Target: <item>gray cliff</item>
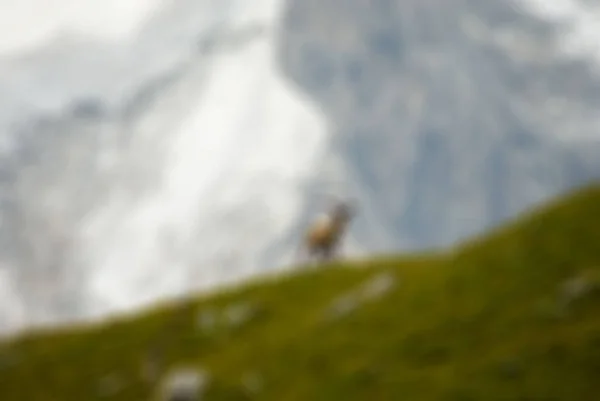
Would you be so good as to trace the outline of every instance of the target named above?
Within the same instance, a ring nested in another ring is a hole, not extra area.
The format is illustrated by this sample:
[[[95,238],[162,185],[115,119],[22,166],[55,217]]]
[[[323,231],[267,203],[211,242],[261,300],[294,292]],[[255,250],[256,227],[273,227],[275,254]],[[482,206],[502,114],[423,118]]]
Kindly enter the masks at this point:
[[[593,60],[583,57],[579,59],[567,57],[559,48],[560,28],[540,20],[507,1],[493,0],[290,0],[287,5],[279,55],[281,65],[288,76],[323,108],[336,132],[334,148],[345,162],[346,177],[368,202],[378,221],[386,224],[387,248],[400,249],[445,246],[479,233],[556,195],[600,177],[600,136],[597,113],[600,102],[600,80]]]

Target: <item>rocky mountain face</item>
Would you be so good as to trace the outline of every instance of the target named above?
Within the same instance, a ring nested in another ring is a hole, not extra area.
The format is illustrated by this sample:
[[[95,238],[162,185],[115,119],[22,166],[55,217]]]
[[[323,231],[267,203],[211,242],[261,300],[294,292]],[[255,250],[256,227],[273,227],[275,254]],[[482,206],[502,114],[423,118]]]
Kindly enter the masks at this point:
[[[279,55],[281,65],[287,75],[325,111],[335,132],[333,147],[345,163],[345,176],[368,206],[371,220],[384,225],[388,250],[445,246],[489,228],[559,193],[600,177],[600,134],[597,111],[600,104],[600,75],[592,57],[568,57],[560,46],[562,27],[544,21],[532,14],[519,2],[495,0],[371,0],[290,0],[286,7]],[[357,227],[369,225],[365,220],[357,222]]]
[[[249,9],[247,1],[179,0],[165,3],[133,36],[123,41],[106,41],[93,35],[65,31],[38,47],[19,54],[0,55],[0,329],[0,334],[17,327],[94,318],[193,290],[206,289],[282,266],[282,257],[298,240],[288,231],[302,219],[303,187],[309,187],[330,136],[310,103],[282,78],[273,56],[281,1],[273,0],[256,1]]]

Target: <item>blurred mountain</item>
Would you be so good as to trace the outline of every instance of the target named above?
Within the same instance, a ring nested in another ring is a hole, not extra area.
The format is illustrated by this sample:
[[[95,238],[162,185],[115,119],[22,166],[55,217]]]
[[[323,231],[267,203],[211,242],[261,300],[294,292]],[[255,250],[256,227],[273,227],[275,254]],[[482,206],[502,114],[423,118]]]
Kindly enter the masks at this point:
[[[351,0],[291,0],[286,7],[280,53],[281,63],[287,74],[325,110],[335,133],[335,148],[344,160],[346,177],[385,227],[391,239],[385,244],[393,249],[447,246],[496,224],[559,193],[600,177],[600,122],[597,112],[600,102],[600,79],[594,53],[571,58],[560,45],[566,27],[535,17],[523,2],[492,0],[429,0],[425,1],[377,0],[366,2]]]
[[[36,50],[0,58],[0,286],[4,292],[0,313],[0,330],[102,316],[194,290],[206,290],[262,273],[291,267],[301,228],[333,196],[358,198],[361,209],[345,246],[348,255],[448,246],[491,227],[562,192],[600,178],[600,143],[597,129],[600,86],[594,54],[573,55],[561,39],[570,25],[544,19],[518,3],[496,0],[372,0],[306,0],[204,1],[178,0],[167,3],[127,41],[105,41],[66,30]]]

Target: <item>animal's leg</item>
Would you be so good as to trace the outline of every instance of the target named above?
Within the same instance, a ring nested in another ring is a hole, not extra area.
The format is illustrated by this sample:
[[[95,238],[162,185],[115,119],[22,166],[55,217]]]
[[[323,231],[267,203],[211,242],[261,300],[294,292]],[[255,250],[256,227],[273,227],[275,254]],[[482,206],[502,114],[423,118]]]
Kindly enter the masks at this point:
[[[314,257],[314,265],[319,266],[317,265],[322,265],[327,262],[329,258],[328,249],[327,247],[319,247],[319,248],[315,250]]]
[[[315,257],[318,252],[318,248],[315,247],[308,243],[301,243],[298,247],[296,254],[296,263],[299,265],[304,265],[309,266],[313,264]]]
[[[318,247],[307,247],[306,251],[306,255],[304,260],[303,263],[304,264],[308,267],[313,267],[319,263],[320,255],[322,250]]]
[[[333,247],[329,247],[325,249],[324,249],[322,254],[322,258],[323,262],[330,262],[332,261],[334,257],[335,251]]]
[[[321,248],[316,249],[314,253],[313,261],[312,265],[315,267],[317,267],[323,263],[324,259],[324,248],[320,247]]]
[[[324,249],[323,256],[323,260],[326,262],[330,262],[334,260],[338,253],[338,242],[334,242],[330,244]]]
[[[296,264],[300,265],[304,263],[305,263],[306,260],[309,253],[309,249],[303,244],[300,244],[297,248],[296,250],[294,259]]]
[[[308,267],[314,266],[318,259],[319,249],[311,246],[303,246],[301,249],[301,253],[299,258],[297,260],[298,265],[304,265]]]

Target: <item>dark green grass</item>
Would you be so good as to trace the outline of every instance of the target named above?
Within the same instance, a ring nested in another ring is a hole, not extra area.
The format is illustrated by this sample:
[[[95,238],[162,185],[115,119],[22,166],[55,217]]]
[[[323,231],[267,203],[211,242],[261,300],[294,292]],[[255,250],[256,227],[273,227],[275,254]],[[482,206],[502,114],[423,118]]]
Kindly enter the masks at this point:
[[[592,287],[600,275],[600,186],[584,189],[521,218],[444,255],[389,256],[346,265],[341,264],[249,284],[226,293],[148,309],[138,315],[90,327],[72,327],[45,333],[33,333],[11,340],[0,348],[0,401],[150,400],[159,384],[145,381],[139,373],[149,354],[156,353],[164,368],[194,365],[207,369],[213,379],[206,400],[412,400],[471,401],[496,400],[554,400],[597,401],[600,396],[600,297],[598,289],[587,292],[564,308],[560,303],[560,286],[568,279],[583,273]],[[333,300],[383,270],[394,274],[398,282],[391,292],[339,319],[325,319],[325,312]],[[197,328],[198,315],[203,311],[222,308],[233,303],[248,303],[259,306],[257,316],[239,328],[219,326],[210,334]],[[101,396],[99,388],[102,378],[109,374],[119,378],[124,385],[113,394]],[[263,387],[255,394],[244,389],[242,378],[251,372],[260,376]]]

